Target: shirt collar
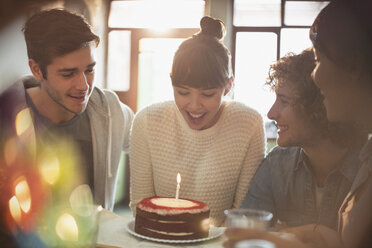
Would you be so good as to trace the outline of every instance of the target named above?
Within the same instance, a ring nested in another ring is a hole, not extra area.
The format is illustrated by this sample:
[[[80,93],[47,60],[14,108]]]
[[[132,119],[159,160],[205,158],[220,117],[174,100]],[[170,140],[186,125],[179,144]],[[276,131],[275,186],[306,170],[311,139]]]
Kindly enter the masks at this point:
[[[336,173],[334,172],[338,171],[347,179],[352,183],[361,165],[361,161],[359,157],[360,149],[352,149],[350,150],[349,150],[342,162],[338,167],[331,172],[331,174]],[[298,155],[298,160],[296,165],[294,168],[295,171],[302,167],[306,168],[306,169],[311,171],[311,168],[308,167],[308,158],[303,149],[301,148]],[[370,149],[371,147],[370,153],[371,155],[372,147],[372,142],[370,142]]]
[[[372,171],[372,138],[372,134],[369,134],[369,138],[367,142],[362,149],[359,157],[362,163],[368,163],[368,160],[370,160],[369,165],[369,170]]]
[[[301,148],[300,147],[297,157],[298,155],[298,158],[296,166],[295,165],[294,170],[297,171],[300,167],[305,166],[306,162],[305,162],[307,159],[307,157],[303,149]]]

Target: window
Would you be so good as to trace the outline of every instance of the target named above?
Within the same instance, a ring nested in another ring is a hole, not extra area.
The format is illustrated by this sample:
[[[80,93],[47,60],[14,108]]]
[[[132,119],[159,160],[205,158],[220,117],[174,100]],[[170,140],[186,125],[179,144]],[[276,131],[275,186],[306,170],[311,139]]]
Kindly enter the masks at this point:
[[[181,41],[190,36],[198,31],[200,19],[205,15],[205,0],[112,0],[110,3],[110,11],[108,19],[108,52],[107,87],[116,91],[122,101],[131,107],[135,112],[140,108],[157,101],[173,98],[173,94],[169,74],[171,70],[171,63],[173,59],[173,55]]]
[[[243,102],[259,111],[262,115],[267,123],[270,123],[267,117],[267,113],[275,99],[275,95],[265,85],[265,81],[268,75],[270,65],[289,52],[298,53],[312,45],[308,37],[309,28],[316,16],[328,3],[327,1],[300,1],[278,0],[234,0],[233,34],[235,37],[235,46],[233,49],[233,53],[235,73],[235,89],[234,99]],[[270,127],[266,129],[268,138],[276,138],[276,134]]]

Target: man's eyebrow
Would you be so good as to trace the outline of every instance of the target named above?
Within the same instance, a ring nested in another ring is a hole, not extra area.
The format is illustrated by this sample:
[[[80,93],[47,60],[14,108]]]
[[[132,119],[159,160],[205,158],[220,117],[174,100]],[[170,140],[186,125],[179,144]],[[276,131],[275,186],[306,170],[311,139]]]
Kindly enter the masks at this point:
[[[277,94],[277,96],[283,98],[290,99],[292,98],[283,94],[279,94],[281,93]]]
[[[86,67],[92,67],[96,65],[96,62],[94,62],[90,64]]]
[[[76,68],[63,68],[58,70],[57,72],[73,72],[78,70],[78,68],[74,67]],[[96,65],[96,62],[94,62],[90,64],[86,67],[88,68],[93,67]]]

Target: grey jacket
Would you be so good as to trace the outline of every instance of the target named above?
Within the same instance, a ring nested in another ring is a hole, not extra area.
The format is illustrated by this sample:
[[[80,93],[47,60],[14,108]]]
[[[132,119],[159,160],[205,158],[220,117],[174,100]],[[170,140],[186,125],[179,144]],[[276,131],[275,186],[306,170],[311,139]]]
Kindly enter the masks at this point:
[[[119,99],[115,93],[109,90],[101,90],[95,86],[89,100],[86,110],[90,120],[92,138],[94,177],[94,196],[96,203],[101,205],[106,209],[113,211],[119,163],[122,151],[129,152],[129,138],[131,125],[134,115],[131,109],[119,101]],[[27,76],[18,81],[8,90],[1,95],[1,102],[13,102],[7,106],[16,112],[26,107],[25,89],[36,86],[39,83],[31,76]],[[13,119],[15,114],[2,106],[1,115],[2,118]],[[7,124],[2,123],[2,128],[6,128]]]

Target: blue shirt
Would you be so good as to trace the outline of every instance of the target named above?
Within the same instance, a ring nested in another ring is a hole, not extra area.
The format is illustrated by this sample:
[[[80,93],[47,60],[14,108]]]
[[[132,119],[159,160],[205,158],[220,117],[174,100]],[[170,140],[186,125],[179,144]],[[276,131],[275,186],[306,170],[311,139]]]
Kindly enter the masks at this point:
[[[316,179],[309,164],[307,156],[301,148],[297,147],[278,147],[273,149],[263,161],[256,173],[253,179],[248,193],[241,207],[248,208],[260,209],[272,212],[274,216],[273,223],[279,220],[284,222],[291,226],[295,226],[314,223],[322,224],[334,229],[337,227],[337,216],[339,208],[350,189],[355,176],[361,164],[358,154],[361,149],[357,149],[349,151],[342,163],[334,170],[330,174],[326,179],[323,191],[323,197],[318,211],[316,207],[316,198],[315,193]]]

